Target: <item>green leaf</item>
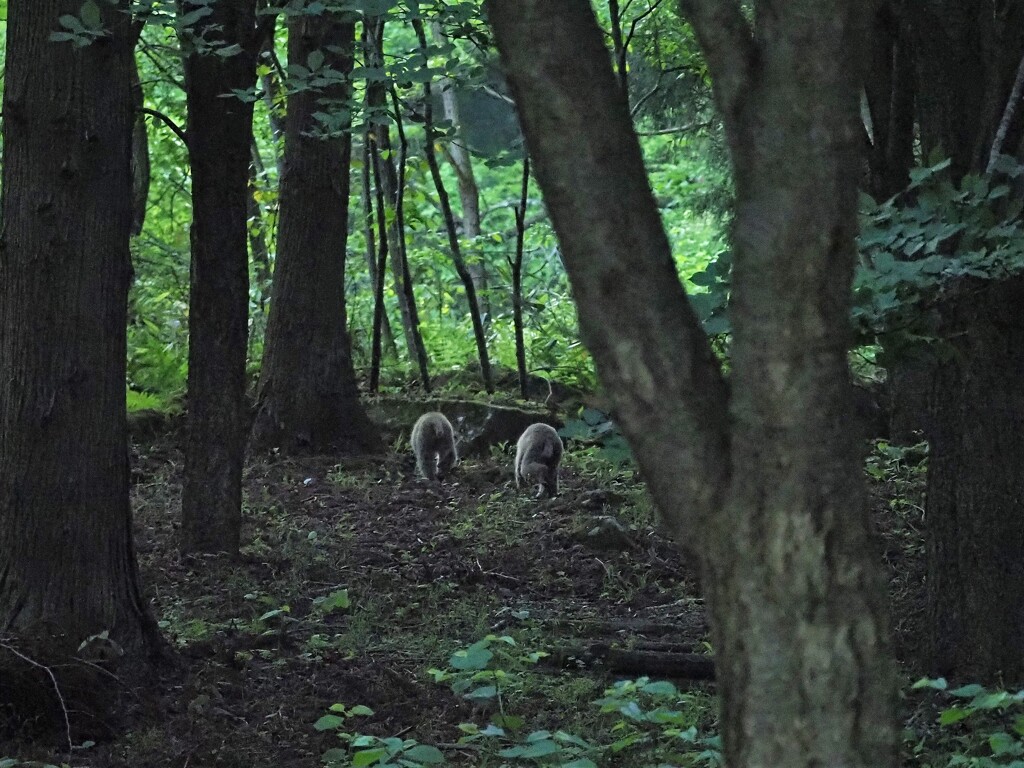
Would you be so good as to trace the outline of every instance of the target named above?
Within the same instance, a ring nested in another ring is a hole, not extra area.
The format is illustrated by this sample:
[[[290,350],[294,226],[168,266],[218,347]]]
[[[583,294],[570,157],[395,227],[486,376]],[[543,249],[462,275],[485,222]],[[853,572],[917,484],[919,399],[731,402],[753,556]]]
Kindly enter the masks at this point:
[[[504,757],[512,757],[535,758],[553,754],[561,751],[561,747],[553,741],[548,739],[529,744],[525,746],[517,746],[499,751],[499,756]]]
[[[930,688],[942,691],[947,689],[948,684],[945,678],[941,677],[936,679],[924,678],[920,679],[912,685],[912,689]]]
[[[479,670],[484,669],[493,657],[493,653],[486,648],[471,646],[470,648],[458,651],[452,655],[449,662],[450,666],[456,669],[465,671],[470,670]]]
[[[322,756],[322,761],[329,763],[347,761],[349,756],[347,750],[339,748],[331,748],[324,752]]]
[[[325,58],[323,52],[315,50],[310,52],[307,58],[307,65],[310,71],[320,69],[324,62]]]
[[[978,684],[968,684],[949,691],[950,696],[963,697],[973,697],[985,691],[984,687]]]
[[[371,765],[384,757],[388,756],[388,750],[384,748],[373,748],[375,749],[362,750],[355,753],[352,758],[352,766],[367,766]]]
[[[431,764],[440,764],[444,762],[444,756],[437,748],[429,745],[419,744],[402,753],[404,757],[424,763]]]
[[[357,705],[348,710],[351,716],[371,716],[375,713],[372,709],[364,705]]]
[[[85,27],[91,30],[98,30],[102,28],[102,22],[101,13],[99,7],[94,0],[85,0],[80,10],[80,17]]]
[[[678,689],[671,682],[665,681],[656,681],[642,686],[641,690],[646,693],[654,695],[667,696],[675,696],[679,695]]]
[[[345,719],[337,715],[324,715],[315,722],[313,728],[318,731],[324,731],[338,728],[343,725],[344,725]]]
[[[999,732],[989,735],[989,745],[994,756],[1016,756],[1024,753],[1024,746],[1019,741],[1009,734],[1004,732]]]
[[[346,609],[350,607],[350,602],[347,589],[341,589],[330,593],[329,595],[316,598],[313,602],[315,607],[324,614],[328,614],[337,610]]]
[[[971,715],[975,710],[955,707],[943,711],[939,718],[940,725],[950,725],[962,721]]]

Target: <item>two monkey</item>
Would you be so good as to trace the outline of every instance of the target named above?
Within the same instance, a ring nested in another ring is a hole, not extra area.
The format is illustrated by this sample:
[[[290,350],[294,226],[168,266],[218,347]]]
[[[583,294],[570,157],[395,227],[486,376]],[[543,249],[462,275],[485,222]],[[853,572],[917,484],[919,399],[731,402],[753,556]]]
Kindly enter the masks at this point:
[[[517,488],[527,484],[538,488],[538,497],[544,493],[552,497],[558,494],[558,468],[564,449],[562,441],[555,430],[547,424],[536,423],[529,426],[518,439],[514,468]],[[458,460],[452,425],[444,415],[438,412],[427,412],[417,420],[412,431],[411,442],[420,474],[430,480],[435,480],[446,475]]]

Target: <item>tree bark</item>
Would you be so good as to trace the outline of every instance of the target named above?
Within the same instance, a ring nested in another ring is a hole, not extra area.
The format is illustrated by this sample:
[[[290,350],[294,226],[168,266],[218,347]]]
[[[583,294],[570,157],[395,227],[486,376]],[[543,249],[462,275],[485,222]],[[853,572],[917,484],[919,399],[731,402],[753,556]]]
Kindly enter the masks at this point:
[[[914,160],[913,148],[915,136],[914,63],[907,25],[903,17],[902,1],[889,0],[875,9],[871,25],[869,53],[865,76],[865,89],[871,122],[870,143],[868,150],[869,177],[867,189],[876,200],[886,200],[906,187]]]
[[[861,150],[856,56],[867,20],[846,3],[801,0],[758,10],[756,37],[737,3],[709,0],[684,5],[706,54],[729,138],[737,192],[734,256],[732,397],[680,284],[644,169],[641,151],[588,1],[490,0],[486,5],[576,297],[581,329],[659,509],[678,538],[700,553],[709,599],[723,711],[722,727],[727,763],[732,766],[896,766],[895,696],[881,568],[869,538],[869,522],[852,422],[852,397],[846,361],[849,292],[855,255],[856,185]]]
[[[1024,329],[1017,318],[1023,293],[1018,279],[981,287],[969,280],[946,287],[938,311],[947,349],[902,359],[890,371],[894,401],[914,416],[930,443],[926,513],[928,656],[929,671],[1001,683],[1024,678],[1024,623],[1020,609],[1019,562],[1024,550],[1024,517],[1021,513],[1021,461],[1024,456],[1020,386]],[[983,172],[1013,88],[1024,47],[1024,7],[1019,3],[960,4],[949,0],[929,0],[911,5],[920,95],[918,110],[924,152],[940,149],[953,158],[952,175],[957,182],[967,172]],[[1005,125],[1005,138],[1012,147],[1024,131],[1024,117],[1019,109]]]
[[[132,58],[136,35],[129,20],[127,0],[99,6],[107,35],[82,47],[49,39],[61,14],[78,14],[78,0],[11,0],[8,6],[6,87],[3,100],[2,234],[0,238],[0,481],[0,632],[31,636],[38,632],[64,638],[71,655],[82,640],[103,630],[136,661],[158,638],[140,589],[131,525],[125,400],[127,295],[130,272],[129,236],[132,224]]]
[[[182,550],[238,554],[241,519],[241,476],[249,417],[245,394],[245,367],[247,347],[248,292],[247,209],[253,103],[224,94],[252,89],[255,82],[255,0],[219,0],[211,6],[201,0],[178,0],[181,14],[206,6],[213,10],[181,33],[187,55],[184,62],[188,115],[187,131],[191,166],[193,207],[190,303],[187,441],[182,499]],[[229,46],[239,46],[235,52],[222,56]]]
[[[348,211],[351,134],[345,127],[340,135],[317,138],[315,112],[345,104],[352,95],[348,77],[353,67],[354,23],[335,13],[293,15],[288,21],[289,61],[305,62],[314,51],[324,55],[324,67],[345,76],[346,82],[291,94],[288,99],[278,249],[253,436],[258,447],[278,447],[287,452],[341,448],[360,451],[380,449],[380,438],[360,403],[346,322],[344,274],[348,231]]]
[[[1012,88],[1017,66],[1024,51],[1024,5],[986,0],[975,3],[963,3],[956,0],[920,0],[907,5],[913,37],[918,82],[917,107],[922,149],[926,157],[935,150],[952,159],[952,175],[957,181],[968,172],[982,170],[1002,112]],[[1024,114],[1019,114],[1009,127],[1007,145],[1014,146],[1024,132]]]
[[[475,286],[470,272],[462,255],[449,198],[442,179],[436,156],[435,147],[438,136],[433,122],[432,89],[430,81],[426,80],[423,85],[423,119],[426,138],[425,155],[438,196],[444,219],[453,264],[465,290],[467,303],[475,338],[483,383],[488,393],[493,393],[494,387],[486,341],[486,336]],[[426,59],[428,46],[422,20],[414,19],[412,23],[418,39],[421,51]]]
[[[444,117],[452,127],[454,134],[452,140],[448,142],[445,154],[456,174],[459,197],[461,206],[462,234],[466,241],[474,244],[472,248],[477,249],[476,241],[481,232],[481,219],[478,188],[471,158],[462,126],[455,82],[445,77],[438,80]],[[481,310],[486,321],[491,317],[491,304],[489,292],[489,276],[486,263],[480,258],[473,258],[466,264],[480,300]],[[447,45],[449,41],[440,23],[435,21],[431,26],[432,37],[437,45]]]
[[[144,226],[150,188],[151,174],[147,125],[143,111],[144,103],[144,93],[139,77],[137,62],[133,54],[131,79],[132,97],[135,110],[132,137],[132,210],[133,214],[131,236],[141,235]]]
[[[1024,277],[1004,282],[960,287],[959,295],[944,308],[945,336],[951,340],[952,352],[937,363],[929,404],[928,437],[930,445],[926,516],[929,673],[954,675],[1004,685],[1024,678],[1024,467],[1024,328]]]

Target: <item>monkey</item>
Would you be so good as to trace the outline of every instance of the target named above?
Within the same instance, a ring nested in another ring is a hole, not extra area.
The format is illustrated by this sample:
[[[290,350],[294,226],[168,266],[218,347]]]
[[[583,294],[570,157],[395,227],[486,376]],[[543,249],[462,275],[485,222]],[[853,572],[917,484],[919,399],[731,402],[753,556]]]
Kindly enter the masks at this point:
[[[564,449],[562,441],[554,428],[544,423],[535,423],[528,427],[518,440],[515,461],[515,476],[517,488],[526,482],[535,485],[538,489],[537,498],[546,492],[551,498],[558,494],[558,468]]]
[[[416,458],[418,471],[427,479],[432,481],[444,478],[458,460],[453,427],[449,420],[440,412],[428,412],[419,417],[414,426],[411,435],[411,444]]]

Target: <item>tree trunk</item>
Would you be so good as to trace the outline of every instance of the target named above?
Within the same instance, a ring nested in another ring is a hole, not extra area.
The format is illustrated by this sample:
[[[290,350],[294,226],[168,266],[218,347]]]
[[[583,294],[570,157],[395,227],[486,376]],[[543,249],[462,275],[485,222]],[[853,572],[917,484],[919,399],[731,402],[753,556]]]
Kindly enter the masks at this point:
[[[135,33],[128,18],[128,0],[99,6],[107,36],[81,47],[49,40],[60,16],[79,12],[79,0],[10,0],[8,7],[6,87],[3,100],[2,234],[0,244],[0,488],[0,634],[59,637],[71,656],[82,640],[103,630],[135,660],[158,638],[139,585],[131,528],[125,399],[127,295],[130,271],[129,239],[132,222],[131,145],[135,121],[131,85]]]
[[[732,153],[737,193],[733,303],[734,348],[731,403],[718,365],[682,290],[643,166],[641,151],[588,1],[489,0],[487,7],[576,298],[581,328],[659,508],[678,538],[700,553],[708,591],[723,710],[722,731],[729,766],[896,766],[895,702],[881,568],[869,539],[869,520],[852,423],[852,396],[847,373],[848,305],[855,252],[856,184],[861,148],[856,57],[865,21],[843,2],[796,0],[759,14],[756,38],[738,3],[704,0],[685,5],[709,62]]]
[[[139,77],[137,62],[133,54],[131,80],[133,105],[135,110],[132,137],[132,211],[133,215],[131,231],[132,237],[142,234],[146,216],[151,177],[147,124],[143,113],[144,101],[144,93]]]
[[[184,61],[188,114],[187,130],[192,176],[193,212],[189,324],[188,429],[182,499],[182,549],[186,551],[238,553],[241,519],[241,478],[248,418],[245,371],[247,345],[248,285],[247,217],[250,152],[252,137],[252,102],[224,95],[253,88],[255,81],[255,0],[219,0],[210,6],[202,0],[178,0],[181,14],[200,8],[213,9],[181,33],[188,54]],[[229,46],[239,46],[235,53],[220,56]],[[221,41],[211,51],[205,40]]]
[[[918,88],[917,101],[921,145],[925,156],[936,150],[951,158],[953,178],[958,180],[966,173],[984,168],[990,146],[1012,86],[1017,66],[1024,51],[1024,4],[986,0],[966,4],[958,0],[920,0],[907,5],[914,41]],[[1010,127],[1007,146],[1014,146],[1024,132],[1024,114],[1018,114]]]
[[[448,78],[440,78],[439,83],[444,117],[452,127],[455,135],[447,145],[445,154],[456,173],[459,197],[461,204],[462,236],[468,242],[473,244],[473,250],[478,251],[477,239],[481,232],[481,219],[478,187],[460,116],[456,83]],[[467,267],[480,300],[480,306],[485,320],[489,321],[491,314],[488,265],[479,257],[468,260]],[[435,43],[443,46],[449,43],[440,22],[434,22],[431,26],[432,35]]]
[[[486,336],[475,286],[462,254],[449,198],[442,179],[436,156],[435,147],[438,137],[432,114],[432,87],[429,79],[424,81],[423,112],[423,119],[426,138],[425,155],[438,196],[444,219],[453,264],[465,289],[467,304],[475,338],[483,383],[488,394],[495,392],[486,342]],[[427,57],[427,42],[422,20],[413,18],[412,24],[418,39],[421,52]]]
[[[353,450],[379,450],[380,438],[360,403],[346,324],[344,273],[347,242],[351,134],[344,125],[340,134],[322,138],[313,135],[319,127],[313,113],[346,103],[352,94],[348,81],[317,90],[292,93],[288,98],[278,249],[253,439],[258,447],[279,447],[288,452],[311,449],[319,452],[338,447]],[[305,62],[314,51],[324,55],[324,66],[347,77],[353,68],[354,23],[344,22],[338,14],[326,13],[318,15],[294,15],[288,21],[289,61]]]
[[[370,162],[374,172],[374,183],[377,188],[377,203],[385,208],[378,215],[385,223],[381,236],[381,246],[386,241],[387,251],[390,255],[392,275],[409,362],[415,364],[422,361],[420,354],[422,339],[408,297],[411,292],[406,290],[400,254],[404,251],[403,244],[404,232],[399,226],[396,203],[399,192],[390,132],[391,117],[387,110],[387,82],[381,78],[368,81],[365,91],[365,99],[368,112],[370,129],[366,134]],[[384,70],[383,38],[385,22],[382,17],[368,17],[364,23],[364,53],[368,67]]]
[[[865,89],[871,122],[868,162],[870,171],[868,190],[877,201],[886,200],[905,188],[909,180],[909,171],[914,162],[913,146],[915,137],[914,64],[907,25],[902,16],[902,4],[895,0],[888,0],[875,10],[871,27],[869,53],[865,82]]]
[[[1021,513],[1024,432],[1021,428],[1022,325],[1018,316],[1023,290],[1019,279],[980,287],[970,280],[946,288],[939,309],[944,335],[953,352],[901,361],[891,376],[896,403],[919,402],[920,426],[931,444],[926,509],[928,652],[929,671],[1002,683],[1024,679],[1024,623],[1021,610],[1021,559],[1024,548],[1024,517]],[[924,151],[940,148],[952,157],[954,180],[969,172],[983,172],[1024,51],[1024,4],[963,4],[947,0],[929,0],[907,6],[914,12],[921,138]],[[1024,131],[1024,115],[1019,108],[1007,125],[1006,139],[1012,147]]]
[[[931,445],[928,474],[926,528],[928,611],[931,674],[954,674],[985,682],[1007,684],[1024,679],[1024,476],[1024,386],[1024,315],[1024,277],[1004,282],[962,287],[958,297],[945,307],[943,315],[953,352],[938,363],[930,401],[929,440]]]

